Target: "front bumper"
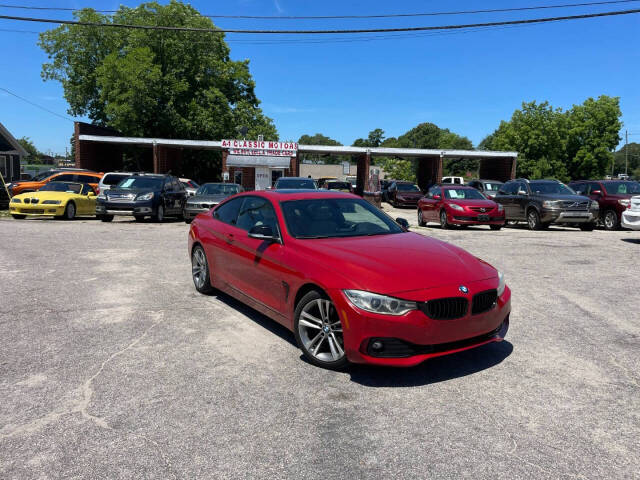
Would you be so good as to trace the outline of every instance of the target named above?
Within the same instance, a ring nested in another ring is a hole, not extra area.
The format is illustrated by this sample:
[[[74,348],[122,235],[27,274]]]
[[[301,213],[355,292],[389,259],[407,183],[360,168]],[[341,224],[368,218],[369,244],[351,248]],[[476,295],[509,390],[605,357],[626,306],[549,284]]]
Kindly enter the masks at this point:
[[[494,307],[483,313],[472,315],[469,310],[465,316],[452,320],[434,320],[418,309],[398,317],[375,314],[363,311],[352,305],[341,291],[334,291],[330,293],[342,321],[345,352],[350,362],[403,367],[415,366],[430,358],[450,354],[480,346],[488,343],[502,341],[508,330],[509,322],[511,292],[507,286],[502,296],[498,298]],[[431,299],[457,297],[461,296],[457,286],[450,286],[426,291]],[[495,288],[495,278],[491,281],[475,282],[469,285],[470,292],[467,296],[470,304],[473,294]],[[387,356],[372,351],[371,344],[377,340],[381,340],[388,351],[393,350],[397,356]]]
[[[407,206],[416,207],[418,204],[419,198],[414,198],[416,199],[410,198],[397,198],[396,196],[395,203],[399,206]]]
[[[621,223],[622,227],[629,229],[636,230],[640,230],[640,211],[627,210],[622,213]]]
[[[461,225],[505,225],[505,219],[504,212],[499,213],[495,211],[483,213],[472,211],[455,211],[451,210],[447,212],[448,222],[452,224]]]
[[[20,204],[10,203],[10,214],[15,215],[47,216],[61,216],[64,214],[66,205],[52,205],[39,203],[35,205],[27,204]]]
[[[153,214],[154,210],[151,200],[144,202],[101,202],[96,205],[96,215],[103,215],[130,216],[141,215],[149,215]]]
[[[187,205],[184,210],[184,215],[185,219],[191,219],[195,218],[198,214],[203,213],[210,211],[213,206],[209,208],[193,207],[189,207],[191,206]]]
[[[597,221],[599,214],[599,210],[588,210],[576,211],[557,209],[547,209],[543,208],[540,213],[540,220],[544,223],[566,223],[570,224],[581,223],[591,223]]]

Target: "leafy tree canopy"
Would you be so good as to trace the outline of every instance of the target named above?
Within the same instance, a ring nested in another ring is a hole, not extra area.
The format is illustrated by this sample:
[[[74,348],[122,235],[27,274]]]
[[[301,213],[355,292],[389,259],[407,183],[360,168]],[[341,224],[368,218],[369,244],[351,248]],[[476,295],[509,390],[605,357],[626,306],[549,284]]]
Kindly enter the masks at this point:
[[[519,153],[518,164],[518,176],[533,178],[544,178],[553,177],[565,181],[572,179],[604,177],[613,160],[613,152],[620,139],[618,133],[621,127],[620,117],[619,98],[602,96],[596,100],[589,98],[581,105],[575,105],[565,113],[560,109],[555,109],[547,102],[538,102],[523,103],[522,109],[516,110],[509,121],[502,121],[498,129],[484,139],[480,144],[480,149],[497,150],[514,150]]]
[[[626,168],[628,173],[638,179],[640,179],[640,143],[631,142],[627,145],[623,145],[614,155],[615,159],[615,165],[614,174],[624,173]],[[628,156],[626,154],[628,148]],[[628,168],[626,164],[628,160]]]
[[[39,151],[29,137],[23,137],[16,140],[26,151],[31,159],[37,159],[44,154]]]
[[[317,133],[312,136],[306,134],[301,136],[298,141],[299,144],[308,145],[318,145],[341,146],[341,143],[320,133]],[[315,154],[301,154],[301,161],[310,160],[315,163],[320,162],[320,161],[327,164],[339,164],[346,160],[346,157],[340,156],[331,156]]]
[[[70,106],[69,113],[76,116],[86,115],[96,124],[112,127],[130,136],[155,136],[169,138],[222,138],[236,136],[236,126],[245,126],[249,128],[248,136],[254,138],[261,133],[267,139],[277,139],[278,135],[272,120],[264,116],[255,93],[255,84],[250,74],[248,61],[233,61],[222,33],[177,32],[88,27],[72,25],[64,25],[41,34],[39,44],[50,59],[41,69],[44,80],[56,80],[62,84],[65,97]],[[122,6],[112,16],[102,15],[91,8],[74,12],[74,19],[84,22],[114,23],[215,28],[214,23],[189,5],[173,0],[165,5],[155,2],[144,3],[135,8]]]

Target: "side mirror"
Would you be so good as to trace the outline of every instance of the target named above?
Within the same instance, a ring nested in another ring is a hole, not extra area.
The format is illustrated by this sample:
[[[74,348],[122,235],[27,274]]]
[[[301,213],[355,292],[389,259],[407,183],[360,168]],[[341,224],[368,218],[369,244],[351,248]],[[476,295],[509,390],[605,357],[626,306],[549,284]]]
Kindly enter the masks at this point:
[[[408,231],[409,229],[409,223],[406,219],[398,217],[397,219],[396,217],[396,223],[401,226],[403,230]]]
[[[593,195],[602,195],[602,194],[601,190],[594,190],[590,193]]]
[[[253,226],[247,235],[251,238],[278,243],[280,242],[280,238],[275,235],[271,227],[266,225]]]
[[[438,200],[442,199],[441,198],[441,195],[437,194],[434,194],[433,197],[433,199]]]
[[[87,196],[90,197],[94,197],[96,196],[95,192],[91,191],[89,192],[88,192]]]
[[[529,194],[527,192],[523,190],[519,190],[518,192],[518,196],[519,195],[525,196]]]

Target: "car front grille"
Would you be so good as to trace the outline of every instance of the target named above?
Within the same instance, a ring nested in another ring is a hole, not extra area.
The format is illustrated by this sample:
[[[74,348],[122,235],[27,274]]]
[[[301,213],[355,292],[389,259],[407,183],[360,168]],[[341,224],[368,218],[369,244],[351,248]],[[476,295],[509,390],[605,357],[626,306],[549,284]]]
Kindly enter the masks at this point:
[[[489,211],[493,209],[492,208],[486,207],[468,207],[472,210],[476,212],[484,213]]]
[[[497,290],[493,289],[495,290],[491,290],[479,293],[473,296],[472,303],[472,315],[475,315],[483,313],[493,309],[496,304],[497,298]]]
[[[559,204],[561,207],[567,210],[571,210],[584,211],[589,209],[590,201],[561,201]]]
[[[115,194],[108,193],[107,195],[108,201],[113,202],[130,202],[134,200],[136,196],[135,194],[123,194],[113,193]]]
[[[44,209],[19,209],[20,213],[35,214],[44,214]]]
[[[451,320],[463,317],[465,316],[468,310],[468,300],[463,297],[454,297],[450,298],[447,298],[431,300],[425,303],[419,304],[420,309],[429,317],[435,320]]]

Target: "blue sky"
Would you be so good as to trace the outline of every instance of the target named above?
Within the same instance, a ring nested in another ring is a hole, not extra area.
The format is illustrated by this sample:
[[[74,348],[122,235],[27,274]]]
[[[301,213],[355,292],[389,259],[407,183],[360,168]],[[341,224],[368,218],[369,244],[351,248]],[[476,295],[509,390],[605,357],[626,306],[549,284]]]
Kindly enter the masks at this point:
[[[366,35],[334,37],[283,37],[245,36],[237,34],[227,36],[233,59],[248,59],[264,112],[273,118],[282,139],[298,139],[300,135],[320,132],[348,145],[374,128],[382,128],[388,136],[398,136],[421,122],[431,122],[470,138],[476,145],[525,101],[548,100],[553,106],[565,108],[601,94],[621,97],[624,128],[637,135],[629,140],[640,140],[640,35],[640,14],[633,15],[460,33],[407,35],[383,40]],[[191,3],[204,14],[284,15],[338,15],[402,13],[515,7],[564,3],[557,0],[417,1],[352,1],[236,0],[213,2],[198,0]],[[46,57],[36,45],[38,35],[4,30],[43,31],[51,26],[0,20],[0,42],[4,66],[0,86],[55,112],[66,115],[67,106],[59,83],[42,81],[39,70]],[[521,12],[390,19],[301,21],[281,20],[214,20],[220,27],[273,28],[355,28],[435,25],[469,23],[640,8],[640,1],[614,5]],[[42,151],[65,152],[74,125],[0,91],[0,120],[16,137],[29,136]],[[120,2],[58,0],[54,2],[15,0],[14,4],[39,6],[117,8]],[[71,18],[67,13],[0,9],[0,14],[60,18]],[[124,1],[125,5],[134,6],[139,2]]]

